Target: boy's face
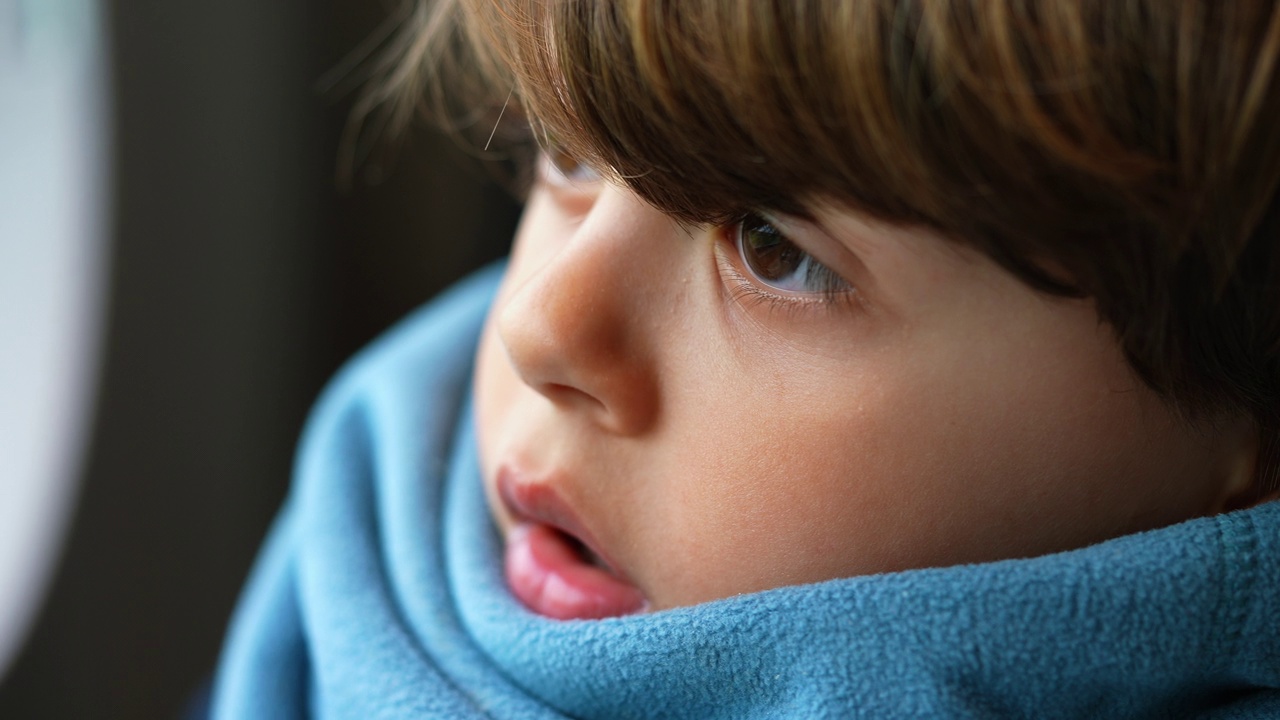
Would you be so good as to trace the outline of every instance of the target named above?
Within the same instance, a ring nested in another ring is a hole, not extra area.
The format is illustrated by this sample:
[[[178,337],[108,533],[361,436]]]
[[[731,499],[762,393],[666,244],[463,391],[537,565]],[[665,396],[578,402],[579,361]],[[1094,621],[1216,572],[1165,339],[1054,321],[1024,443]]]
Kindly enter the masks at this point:
[[[781,217],[743,222],[747,242],[735,244],[738,227],[683,227],[626,190],[589,179],[579,185],[546,168],[529,201],[508,271],[481,343],[476,383],[479,443],[487,495],[507,543],[506,572],[514,593],[537,613],[560,618],[598,617],[685,605],[785,585],[880,572],[1038,555],[1217,511],[1241,450],[1238,430],[1214,435],[1189,429],[1130,373],[1109,328],[1098,323],[1091,303],[1036,294],[985,257],[922,230],[889,227],[838,207],[816,208],[816,223]]]

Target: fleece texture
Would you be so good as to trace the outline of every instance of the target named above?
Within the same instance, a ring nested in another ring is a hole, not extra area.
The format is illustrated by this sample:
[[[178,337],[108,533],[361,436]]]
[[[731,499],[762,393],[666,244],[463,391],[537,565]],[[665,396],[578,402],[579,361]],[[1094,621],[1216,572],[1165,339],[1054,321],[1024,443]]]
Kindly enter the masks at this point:
[[[838,580],[747,595],[673,611],[597,621],[555,621],[529,613],[505,590],[499,541],[485,508],[468,408],[473,350],[501,268],[489,268],[414,315],[352,362],[323,396],[304,435],[292,491],[269,537],[233,620],[214,686],[212,716],[224,720],[267,718],[732,718],[1280,718],[1280,503],[1188,522],[1053,556]]]

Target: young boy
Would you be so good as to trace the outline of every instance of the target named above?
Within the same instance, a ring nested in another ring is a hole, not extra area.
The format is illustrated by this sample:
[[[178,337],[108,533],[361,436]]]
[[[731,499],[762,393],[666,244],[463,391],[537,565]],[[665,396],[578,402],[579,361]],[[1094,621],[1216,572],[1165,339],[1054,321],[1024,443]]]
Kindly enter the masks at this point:
[[[840,2],[478,0],[426,9],[409,29],[392,90],[418,96],[425,67],[446,67],[463,106],[494,109],[543,149],[510,261],[436,302],[357,360],[322,401],[304,444],[295,488],[234,622],[215,697],[218,716],[459,717],[1280,717],[1280,513],[1275,499],[1280,394],[1280,11],[1270,2]]]

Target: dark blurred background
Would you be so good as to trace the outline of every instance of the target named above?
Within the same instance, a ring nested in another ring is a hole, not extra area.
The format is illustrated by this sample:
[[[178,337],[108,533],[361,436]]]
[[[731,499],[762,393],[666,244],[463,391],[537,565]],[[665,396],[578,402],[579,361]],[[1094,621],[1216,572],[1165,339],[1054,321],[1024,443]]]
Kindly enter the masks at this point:
[[[322,94],[317,84],[396,9],[394,1],[112,0],[105,4],[114,124],[110,159],[109,298],[95,411],[76,506],[50,592],[20,655],[0,683],[0,718],[174,718],[212,670],[228,617],[259,543],[287,487],[293,445],[308,406],[334,368],[373,336],[467,271],[503,254],[519,211],[512,199],[454,144],[418,126],[394,149],[359,167],[349,190],[340,191],[334,179],[340,136],[354,98]]]

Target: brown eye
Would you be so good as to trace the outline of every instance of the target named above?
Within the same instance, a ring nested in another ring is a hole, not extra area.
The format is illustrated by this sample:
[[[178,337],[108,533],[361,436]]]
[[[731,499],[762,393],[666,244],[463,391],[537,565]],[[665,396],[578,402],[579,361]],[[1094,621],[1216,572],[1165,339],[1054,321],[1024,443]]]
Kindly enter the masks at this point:
[[[749,217],[740,223],[738,233],[740,252],[745,263],[755,277],[769,284],[781,282],[794,275],[808,256],[788,240],[774,227],[758,217]]]
[[[751,214],[743,218],[736,226],[737,247],[743,263],[754,278],[762,284],[774,289],[800,293],[835,293],[852,289],[848,283],[795,244],[762,216]]]

